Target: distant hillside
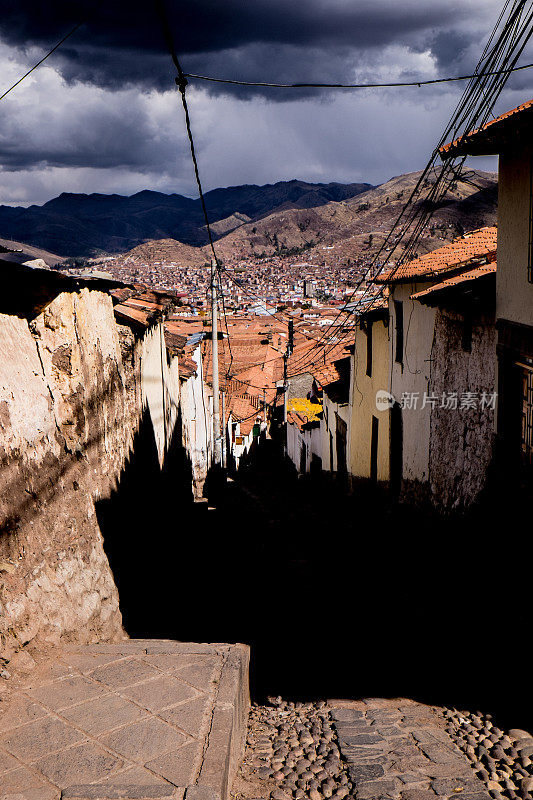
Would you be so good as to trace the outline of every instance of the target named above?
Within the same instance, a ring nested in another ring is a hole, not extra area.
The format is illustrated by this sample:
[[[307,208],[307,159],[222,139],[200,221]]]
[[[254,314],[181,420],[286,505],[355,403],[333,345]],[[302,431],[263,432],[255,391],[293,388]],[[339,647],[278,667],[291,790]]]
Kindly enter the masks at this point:
[[[380,186],[340,202],[333,202],[314,208],[275,212],[259,221],[248,222],[219,240],[217,250],[222,258],[229,259],[289,254],[294,253],[326,264],[361,257],[370,257],[383,242],[420,177],[418,172],[396,177]],[[419,251],[429,251],[440,245],[441,240],[478,227],[496,224],[497,206],[497,177],[491,173],[475,172],[469,180],[476,184],[459,182],[446,196],[434,213],[431,227],[420,243]],[[433,179],[427,182],[427,191]]]
[[[14,256],[20,257],[25,256],[26,260],[35,259],[43,259],[48,266],[53,266],[62,262],[63,258],[55,254],[28,244],[10,239],[4,239],[0,238],[0,258],[8,260]]]
[[[337,264],[361,258],[371,258],[383,242],[422,174],[418,172],[395,177],[382,185],[351,197],[307,208],[287,207],[241,225],[220,238],[217,243],[217,252],[223,260],[230,261],[267,257],[277,254],[303,259],[313,259],[314,263]],[[431,225],[419,242],[417,252],[427,252],[441,245],[443,241],[475,228],[496,223],[497,211],[497,177],[494,173],[470,172],[468,182],[458,182],[435,210]],[[152,260],[172,260],[187,265],[203,263],[210,257],[207,248],[185,248],[181,242],[167,240],[163,242],[153,241],[127,253],[140,261],[146,260],[149,252]],[[434,177],[430,177],[425,188],[428,192]]]
[[[16,239],[67,257],[88,256],[104,253],[121,253],[147,241],[173,239],[190,246],[200,247],[208,241],[199,198],[195,200],[176,194],[166,194],[146,190],[129,197],[118,195],[64,193],[41,206],[19,207],[0,206],[0,236]],[[204,196],[215,237],[222,236],[249,221],[258,220],[278,210],[308,209],[354,197],[370,188],[371,184],[316,184],[294,180],[262,186],[246,185],[212,190]]]

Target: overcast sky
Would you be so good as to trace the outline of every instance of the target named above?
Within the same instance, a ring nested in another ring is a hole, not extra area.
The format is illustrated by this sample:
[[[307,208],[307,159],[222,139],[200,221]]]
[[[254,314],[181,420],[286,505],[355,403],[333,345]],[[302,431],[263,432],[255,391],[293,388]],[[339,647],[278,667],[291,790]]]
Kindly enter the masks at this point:
[[[81,18],[87,22],[35,72],[0,103],[0,204],[40,204],[63,191],[131,194],[145,188],[196,196],[180,100],[174,84],[175,70],[168,55],[158,15],[150,3],[138,1],[0,0],[0,94],[29,68]],[[165,0],[184,71],[231,78],[283,82],[356,82],[424,79],[472,72],[500,10],[501,0],[249,0]],[[423,168],[455,106],[465,84],[412,89],[318,92],[268,89],[262,92],[191,82],[188,95],[204,188],[292,179],[380,183],[395,175]],[[513,76],[496,109],[503,111],[533,97],[532,69]],[[531,48],[522,56],[521,63],[533,61]],[[493,163],[486,160],[478,165],[489,169]]]

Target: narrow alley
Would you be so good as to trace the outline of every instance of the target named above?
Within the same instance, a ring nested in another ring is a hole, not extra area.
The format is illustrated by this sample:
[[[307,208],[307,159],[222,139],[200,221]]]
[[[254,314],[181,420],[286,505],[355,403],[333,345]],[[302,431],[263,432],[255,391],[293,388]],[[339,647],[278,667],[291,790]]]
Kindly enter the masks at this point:
[[[249,462],[225,488],[215,502],[174,506],[172,491],[156,495],[138,490],[144,473],[132,477],[119,509],[120,524],[103,526],[106,547],[119,590],[125,627],[131,637],[164,637],[183,641],[240,642],[251,645],[251,694],[256,702],[277,694],[293,700],[404,696],[423,702],[494,713],[502,726],[531,726],[533,709],[524,689],[529,680],[525,646],[528,626],[526,561],[519,557],[525,546],[516,533],[502,538],[504,514],[452,520],[389,506],[380,496],[367,493],[347,496],[343,488],[322,479],[299,480],[284,461],[275,441],[263,441]],[[157,533],[166,528],[159,547]],[[116,560],[113,547],[121,553]]]

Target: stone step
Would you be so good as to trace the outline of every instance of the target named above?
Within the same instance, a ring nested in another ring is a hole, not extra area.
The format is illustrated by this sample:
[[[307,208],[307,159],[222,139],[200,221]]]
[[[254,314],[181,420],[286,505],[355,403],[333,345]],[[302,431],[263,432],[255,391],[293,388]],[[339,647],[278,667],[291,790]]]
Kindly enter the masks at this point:
[[[0,798],[13,796],[20,800],[160,800],[174,797],[183,800],[226,800],[243,751],[249,703],[248,675],[249,649],[243,645],[181,643],[169,640],[128,640],[119,643],[64,647],[1,696],[0,708]]]

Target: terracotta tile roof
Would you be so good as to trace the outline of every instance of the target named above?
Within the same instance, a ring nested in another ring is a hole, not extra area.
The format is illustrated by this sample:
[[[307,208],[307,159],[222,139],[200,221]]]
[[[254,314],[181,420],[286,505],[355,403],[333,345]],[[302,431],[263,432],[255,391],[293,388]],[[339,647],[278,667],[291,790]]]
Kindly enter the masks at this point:
[[[178,357],[179,375],[180,380],[186,380],[196,374],[198,368],[196,362],[191,357],[195,347],[186,346],[189,338],[190,332],[183,334],[173,332],[174,326],[167,321],[164,324],[165,343],[168,351],[173,355]]]
[[[441,147],[439,151],[441,158],[446,159],[458,155],[468,154],[472,145],[481,144],[481,141],[492,141],[508,127],[509,121],[514,124],[516,116],[522,114],[526,118],[528,124],[533,124],[533,100],[530,100],[502,114],[498,117],[486,123],[481,127],[469,133],[458,139],[448,143]]]
[[[233,421],[240,423],[240,431],[243,436],[249,434],[256,422],[257,417],[260,417],[261,413],[257,407],[251,402],[249,398],[242,396],[234,396],[228,399],[227,411],[231,413]]]
[[[482,259],[486,262],[495,261],[497,244],[497,227],[485,227],[465,234],[457,238],[442,247],[403,264],[397,269],[392,269],[384,273],[375,279],[378,283],[388,282],[392,283],[416,279],[429,279],[440,274],[453,271],[473,265],[476,259]]]
[[[306,398],[294,398],[288,401],[287,408],[287,419],[289,423],[296,424],[301,431],[307,425],[319,422],[323,408],[321,403],[313,403]]]
[[[330,350],[328,346],[326,353],[324,350],[314,350],[309,355],[309,362],[307,368],[304,361],[299,368],[302,372],[307,370],[314,378],[321,389],[339,380],[340,376],[336,362],[343,359],[348,356],[350,352],[350,347],[355,343],[355,336],[348,335],[342,342],[337,344]],[[327,363],[319,362],[325,358]],[[300,373],[294,371],[293,376]],[[291,377],[290,369],[289,371],[289,377]]]
[[[150,324],[150,316],[146,311],[123,304],[119,304],[114,307],[114,314],[118,321],[136,327],[147,328]]]
[[[411,299],[421,300],[429,296],[458,285],[484,278],[489,275],[496,273],[497,266],[497,262],[491,262],[447,279],[424,290],[411,295]]]
[[[335,380],[321,385],[323,390],[330,400],[339,404],[344,404],[348,402],[349,398],[350,374],[351,367],[349,354],[337,359],[334,365],[337,372],[338,378]]]
[[[114,306],[114,312],[117,319],[122,322],[137,327],[146,328],[169,312],[174,304],[175,298],[172,294],[166,292],[152,291],[141,285],[135,284],[133,289],[125,287],[114,289],[110,293],[114,300],[120,301]]]
[[[185,335],[177,334],[173,333],[167,329],[166,323],[164,327],[165,335],[165,342],[168,350],[172,353],[177,355],[183,352],[187,342],[188,337]]]
[[[181,380],[186,380],[192,376],[197,374],[197,366],[196,362],[192,359],[185,356],[180,355],[178,358],[179,372],[179,376]]]
[[[320,386],[322,388],[340,379],[340,376],[336,367],[332,362],[318,369],[314,369],[312,373],[315,380]]]
[[[261,386],[274,383],[276,379],[276,372],[275,363],[281,364],[281,372],[283,368],[282,353],[269,345],[262,345],[257,341],[241,343],[231,336],[230,341],[233,358],[232,362],[227,340],[220,340],[218,349],[219,353],[219,367],[221,386],[225,375],[231,364],[231,375],[254,384],[259,375],[255,372],[246,375],[248,370],[254,370],[256,366],[265,374],[261,376],[262,381]],[[210,383],[212,379],[212,360],[211,356],[212,342],[208,337],[203,343],[202,348],[204,356],[204,372],[206,382]]]

